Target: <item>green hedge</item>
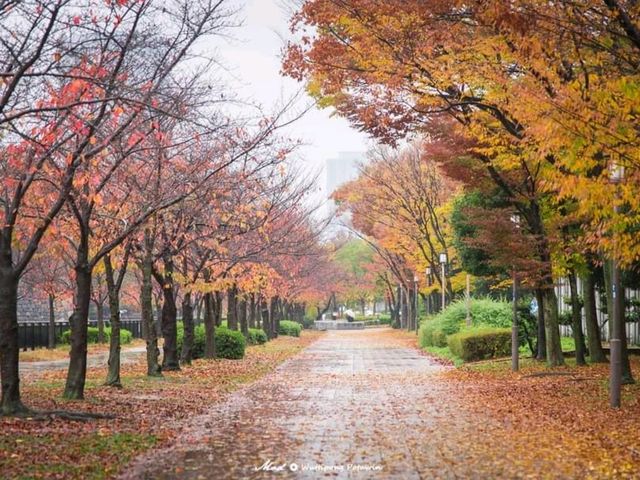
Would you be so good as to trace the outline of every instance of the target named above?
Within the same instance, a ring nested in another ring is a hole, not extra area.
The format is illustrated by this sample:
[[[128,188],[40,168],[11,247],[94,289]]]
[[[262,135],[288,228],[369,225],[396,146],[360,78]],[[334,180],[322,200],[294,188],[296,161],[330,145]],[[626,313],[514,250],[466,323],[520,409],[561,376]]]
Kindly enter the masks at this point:
[[[133,335],[131,331],[124,329],[120,329],[120,340],[121,344],[126,344],[131,343],[133,339]],[[98,327],[88,327],[87,338],[89,343],[98,343]],[[70,344],[71,330],[64,330],[61,335],[59,339],[60,343]],[[110,341],[111,333],[111,327],[104,327],[104,333],[105,341],[108,342]]]
[[[419,339],[421,347],[447,347],[447,336],[457,333],[466,323],[466,300],[460,300],[451,304],[443,311],[422,321],[419,330]],[[498,301],[488,298],[476,298],[471,300],[471,309],[472,325],[476,327],[486,327],[507,328],[511,326],[512,320],[512,306],[507,302]]]
[[[266,333],[261,329],[249,328],[247,340],[250,345],[258,345],[266,343],[268,339]]]
[[[246,345],[246,340],[240,331],[232,331],[225,327],[217,327],[215,333],[216,353],[218,358],[236,359],[240,359],[244,357]],[[205,328],[203,324],[198,324],[194,330],[194,340],[192,348],[193,359],[204,358],[205,342]],[[182,322],[178,322],[177,339],[178,347],[178,351],[181,351],[184,339],[184,327]]]
[[[281,320],[279,326],[279,334],[281,335],[299,337],[301,332],[302,328],[300,324],[296,322],[287,320]]]
[[[392,320],[390,314],[380,314],[378,318],[380,324],[390,325]]]
[[[488,328],[472,328],[463,330],[458,333],[449,336],[447,339],[448,346],[452,353],[466,362],[505,356],[509,355],[511,351],[511,330],[502,328]]]
[[[234,359],[241,359],[244,357],[246,345],[246,340],[241,332],[232,330],[222,327],[218,327],[215,333],[216,353],[219,358]]]

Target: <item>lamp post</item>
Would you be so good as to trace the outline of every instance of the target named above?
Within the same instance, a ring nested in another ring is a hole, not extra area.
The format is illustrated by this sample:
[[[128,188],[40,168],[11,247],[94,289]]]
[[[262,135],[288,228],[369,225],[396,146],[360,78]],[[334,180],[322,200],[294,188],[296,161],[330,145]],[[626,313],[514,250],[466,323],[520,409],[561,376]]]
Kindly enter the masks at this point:
[[[622,360],[622,327],[623,329],[621,305],[617,298],[621,291],[621,283],[620,272],[617,261],[617,244],[614,238],[612,265],[612,294],[613,310],[612,329],[610,341],[610,406],[613,408],[619,408],[621,404]],[[610,170],[610,176],[611,182],[615,185],[620,184],[624,178],[624,167],[617,164],[613,163]],[[618,204],[617,206],[618,192],[616,187],[616,193],[614,203],[614,213],[618,214]]]
[[[431,288],[432,273],[432,269],[431,265],[426,267],[426,272],[427,286]],[[431,315],[431,291],[427,296],[427,315]]]
[[[419,319],[418,311],[419,307],[418,294],[418,288],[419,278],[417,274],[414,274],[414,322],[413,326],[415,329],[417,333],[418,329],[418,317]]]
[[[518,328],[517,308],[518,294],[518,280],[515,265],[512,267],[513,273],[513,308],[512,331],[511,339],[512,353],[512,371],[515,372],[519,370],[519,351]],[[520,216],[517,214],[514,214],[509,218],[517,230],[520,226]]]
[[[439,259],[441,266],[441,286],[442,290],[441,295],[442,293],[442,310],[444,310],[446,305],[446,276],[445,269],[447,262],[447,254],[448,253],[444,252],[439,254]]]
[[[465,297],[466,309],[466,323],[467,327],[471,327],[471,309],[470,286],[470,276],[467,272],[466,277],[466,293]]]

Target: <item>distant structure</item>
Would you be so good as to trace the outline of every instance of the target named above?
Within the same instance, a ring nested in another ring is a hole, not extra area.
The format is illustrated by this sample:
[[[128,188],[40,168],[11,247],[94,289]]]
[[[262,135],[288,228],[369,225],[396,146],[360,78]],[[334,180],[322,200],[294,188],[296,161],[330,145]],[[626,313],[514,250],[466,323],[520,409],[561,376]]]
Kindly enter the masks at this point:
[[[339,152],[337,158],[326,159],[326,184],[327,216],[329,217],[334,215],[336,211],[336,204],[330,197],[335,191],[346,183],[357,178],[360,165],[367,161],[364,152]],[[342,230],[341,225],[350,223],[349,215],[341,215],[333,220],[332,225],[328,232],[331,237]]]
[[[326,188],[327,198],[342,185],[356,178],[359,172],[358,167],[365,159],[364,153],[359,152],[340,152],[336,158],[326,160]]]

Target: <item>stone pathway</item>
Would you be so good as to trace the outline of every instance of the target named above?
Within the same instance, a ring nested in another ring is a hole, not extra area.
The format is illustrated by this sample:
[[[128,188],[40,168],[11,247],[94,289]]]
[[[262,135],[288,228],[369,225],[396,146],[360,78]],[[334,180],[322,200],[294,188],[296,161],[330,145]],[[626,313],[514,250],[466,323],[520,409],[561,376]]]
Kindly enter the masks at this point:
[[[173,446],[163,451],[151,452],[127,468],[122,479],[174,479],[317,478],[395,478],[399,479],[477,477],[478,473],[461,468],[464,452],[457,450],[455,438],[467,438],[474,433],[479,418],[470,422],[457,411],[455,393],[438,375],[444,368],[408,345],[406,339],[389,329],[372,329],[361,331],[330,331],[313,345],[266,377],[231,395],[223,404],[213,406],[208,414],[193,419]]]

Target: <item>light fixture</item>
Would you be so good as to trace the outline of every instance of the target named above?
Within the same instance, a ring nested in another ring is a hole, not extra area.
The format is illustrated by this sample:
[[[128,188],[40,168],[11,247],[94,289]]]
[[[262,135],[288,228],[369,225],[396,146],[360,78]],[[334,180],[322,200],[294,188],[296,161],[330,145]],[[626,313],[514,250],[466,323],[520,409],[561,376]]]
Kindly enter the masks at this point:
[[[447,253],[445,252],[441,253],[440,252],[439,259],[440,263],[442,264],[446,264],[447,262]]]
[[[609,167],[609,172],[610,180],[614,183],[620,183],[624,178],[625,171],[624,166],[619,164],[616,162],[612,162]]]

